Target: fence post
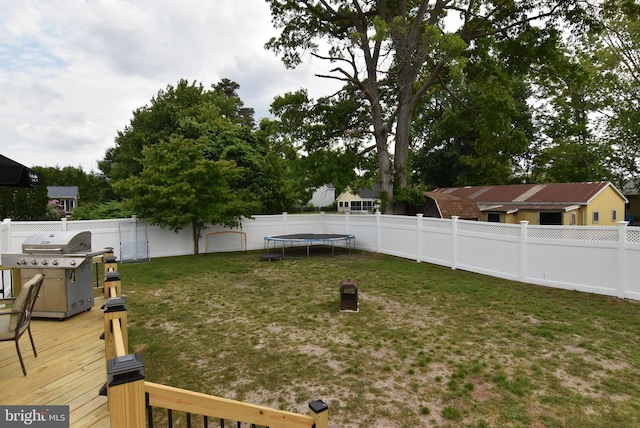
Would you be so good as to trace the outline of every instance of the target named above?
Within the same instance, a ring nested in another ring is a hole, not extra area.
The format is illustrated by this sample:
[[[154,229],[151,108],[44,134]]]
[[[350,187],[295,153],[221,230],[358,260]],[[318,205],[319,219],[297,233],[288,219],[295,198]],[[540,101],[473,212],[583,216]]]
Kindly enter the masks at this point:
[[[12,249],[11,235],[12,237],[11,228],[11,218],[7,218],[2,221],[2,225],[7,227],[0,227],[0,252],[10,252]]]
[[[381,246],[381,213],[379,209],[376,212],[376,252],[380,254]]]
[[[350,233],[349,229],[351,228],[349,226],[350,212],[346,211],[348,212],[345,212],[345,233],[348,234]]]
[[[117,258],[113,255],[112,251],[111,253],[105,253],[103,256],[103,272],[105,276],[108,272],[112,272],[117,271]]]
[[[287,212],[283,212],[282,214],[283,218],[283,234],[286,234],[287,232],[287,217],[288,213]]]
[[[61,230],[63,231],[67,231],[67,218],[61,218]]]
[[[529,221],[523,220],[520,223],[520,243],[519,266],[519,279],[521,282],[525,282],[527,269],[526,260],[527,249],[528,227]]]
[[[459,216],[452,216],[452,237],[451,235],[452,240],[451,269],[456,271],[457,265],[457,234],[458,222]]]
[[[122,333],[122,341],[124,346],[125,352],[128,348],[127,317],[126,300],[121,297],[114,297],[105,300],[102,307],[104,310],[104,324],[105,356],[107,361],[112,359],[117,356],[115,348],[116,343],[112,326],[112,321],[115,320],[120,324],[120,329]]]
[[[617,278],[617,282],[616,287],[618,291],[618,298],[624,298],[626,293],[625,275],[626,269],[625,257],[626,253],[626,233],[628,222],[624,221],[618,221],[618,253]]]
[[[104,298],[108,299],[112,297],[117,297],[122,295],[121,281],[119,273],[116,271],[109,271],[105,274],[104,281]],[[112,294],[112,289],[114,291]]]
[[[416,260],[419,264],[421,262],[422,234],[421,232],[422,228],[422,219],[424,214],[422,213],[418,213],[416,214],[417,218],[417,241]]]
[[[138,228],[138,224],[137,215],[133,215],[131,216],[132,222],[132,227],[133,233],[132,231],[133,250],[133,262],[137,261],[138,249]],[[198,240],[202,239],[198,236]]]
[[[143,428],[146,426],[145,413],[146,406],[145,397],[144,366],[141,354],[129,354],[112,359],[108,361],[108,391],[110,426],[114,428],[119,428],[123,427],[132,428]]]
[[[309,414],[314,420],[314,428],[328,428],[328,405],[321,400],[317,400],[309,403]]]

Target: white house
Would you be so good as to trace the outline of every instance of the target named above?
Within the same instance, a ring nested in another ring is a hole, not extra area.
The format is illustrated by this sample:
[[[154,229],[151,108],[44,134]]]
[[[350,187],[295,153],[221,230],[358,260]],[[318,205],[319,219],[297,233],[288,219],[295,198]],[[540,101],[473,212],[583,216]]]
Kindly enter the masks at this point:
[[[48,199],[53,200],[57,200],[64,208],[65,214],[69,215],[78,205],[79,193],[77,186],[47,186]]]
[[[336,200],[335,192],[335,188],[332,184],[328,184],[316,189],[313,194],[312,199],[308,202],[311,206],[319,208],[331,206]]]

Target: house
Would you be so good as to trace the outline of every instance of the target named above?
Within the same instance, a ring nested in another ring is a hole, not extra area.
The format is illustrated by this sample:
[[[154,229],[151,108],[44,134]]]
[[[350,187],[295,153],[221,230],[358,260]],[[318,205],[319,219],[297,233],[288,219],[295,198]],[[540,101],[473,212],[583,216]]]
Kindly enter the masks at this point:
[[[629,201],[618,189],[609,182],[584,182],[576,183],[525,184],[486,186],[471,186],[452,188],[440,188],[433,191],[434,194],[445,194],[468,198],[476,203],[481,213],[480,220],[489,222],[516,223],[525,220],[531,224],[546,225],[595,225],[606,226],[615,225],[625,217],[625,204]]]
[[[381,202],[380,195],[380,185],[374,185],[373,189],[365,188],[360,188],[357,194],[355,194],[348,188],[336,198],[338,212],[356,212],[360,213],[365,212],[372,212],[380,207]]]
[[[443,218],[447,219],[456,216],[464,220],[479,220],[482,214],[476,203],[472,200],[466,197],[461,197],[448,193],[424,192],[425,200],[424,215],[428,217]]]
[[[625,220],[630,222],[631,225],[640,225],[640,192],[637,184],[633,182],[629,182],[624,185],[623,192],[628,201],[626,205]]]
[[[47,186],[48,199],[53,200],[57,200],[64,209],[65,214],[69,215],[78,205],[79,194],[77,186]]]
[[[318,208],[329,207],[333,205],[336,200],[335,192],[335,188],[332,184],[328,184],[320,187],[315,190],[310,201],[309,200],[309,205]]]

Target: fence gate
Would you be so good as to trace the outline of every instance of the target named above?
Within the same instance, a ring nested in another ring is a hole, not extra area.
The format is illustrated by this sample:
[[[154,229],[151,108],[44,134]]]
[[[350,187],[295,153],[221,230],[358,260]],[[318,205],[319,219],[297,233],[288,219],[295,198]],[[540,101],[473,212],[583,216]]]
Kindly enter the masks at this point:
[[[120,261],[124,263],[129,262],[145,262],[150,260],[148,247],[147,226],[146,222],[137,220],[130,222],[123,222],[118,224],[120,243]]]

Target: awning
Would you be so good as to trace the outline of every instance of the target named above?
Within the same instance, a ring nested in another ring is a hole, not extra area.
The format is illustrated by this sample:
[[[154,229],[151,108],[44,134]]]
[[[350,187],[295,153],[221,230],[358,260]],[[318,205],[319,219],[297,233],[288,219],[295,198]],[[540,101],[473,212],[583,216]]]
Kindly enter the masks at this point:
[[[40,185],[41,178],[39,173],[25,166],[2,155],[0,155],[0,186],[7,187],[34,187]]]

